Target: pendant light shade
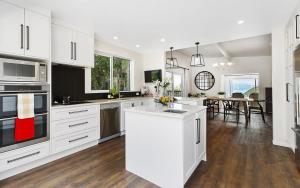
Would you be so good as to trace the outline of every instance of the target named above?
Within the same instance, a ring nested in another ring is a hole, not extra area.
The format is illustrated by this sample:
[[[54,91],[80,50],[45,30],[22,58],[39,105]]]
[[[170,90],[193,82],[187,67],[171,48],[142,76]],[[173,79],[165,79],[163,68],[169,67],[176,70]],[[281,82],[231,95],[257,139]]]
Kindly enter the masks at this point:
[[[171,53],[170,51],[171,55],[169,58],[166,58],[166,66],[167,68],[178,67],[178,63],[177,58],[174,58],[173,55],[173,49],[175,48],[171,47],[170,46]]]
[[[193,67],[201,67],[205,66],[204,58],[202,54],[199,53],[199,44],[201,43],[197,42],[195,44],[197,47],[197,53],[192,55],[191,60],[190,66]]]

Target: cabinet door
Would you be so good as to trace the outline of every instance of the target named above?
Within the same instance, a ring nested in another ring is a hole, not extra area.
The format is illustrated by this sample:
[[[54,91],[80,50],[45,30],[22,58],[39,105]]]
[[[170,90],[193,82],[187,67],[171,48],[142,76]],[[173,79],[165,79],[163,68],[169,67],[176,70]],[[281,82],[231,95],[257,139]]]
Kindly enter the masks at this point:
[[[24,55],[24,43],[21,38],[24,38],[24,9],[10,4],[9,3],[1,2],[0,0],[0,53],[18,55]]]
[[[93,37],[87,34],[79,32],[74,32],[74,56],[75,62],[74,60],[74,65],[78,66],[89,67],[93,67],[94,65],[94,41]]]
[[[50,49],[50,21],[49,17],[39,14],[29,10],[25,10],[25,55],[27,56],[44,59],[49,59]]]
[[[185,119],[184,124],[183,132],[184,136],[183,146],[184,152],[184,171],[185,181],[188,180],[188,179],[194,171],[197,166],[196,155],[196,149],[197,151],[196,145],[197,147],[196,143],[197,135],[196,137],[197,123],[196,118],[192,117],[191,118]]]
[[[52,50],[51,49],[52,55],[52,61],[56,63],[63,64],[72,64],[73,62],[73,55],[72,48],[73,50],[72,44],[73,36],[73,32],[71,29],[61,26],[53,24],[52,25]]]

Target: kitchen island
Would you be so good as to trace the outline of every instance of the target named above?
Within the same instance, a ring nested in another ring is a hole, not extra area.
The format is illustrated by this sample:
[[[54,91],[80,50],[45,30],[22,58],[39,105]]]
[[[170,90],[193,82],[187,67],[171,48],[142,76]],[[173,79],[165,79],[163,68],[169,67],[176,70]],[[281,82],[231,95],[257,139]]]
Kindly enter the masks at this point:
[[[125,124],[127,128],[126,137],[126,170],[127,170],[161,187],[172,188],[182,188],[191,175],[202,160],[206,160],[206,106],[196,106],[177,104],[173,104],[172,108],[165,107],[160,104],[152,104],[154,105],[143,106],[125,109]]]

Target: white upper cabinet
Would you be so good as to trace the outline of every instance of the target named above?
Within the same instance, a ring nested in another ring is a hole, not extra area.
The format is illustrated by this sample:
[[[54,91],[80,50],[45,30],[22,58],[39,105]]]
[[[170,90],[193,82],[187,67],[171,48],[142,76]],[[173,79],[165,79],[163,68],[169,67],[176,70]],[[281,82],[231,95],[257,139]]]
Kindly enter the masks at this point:
[[[72,65],[72,66],[89,67],[94,67],[94,38],[92,34],[88,34],[57,24],[52,24],[52,60],[54,63]]]
[[[61,26],[53,24],[52,25],[52,61],[56,63],[63,64],[72,64],[73,62],[73,52],[72,46],[73,32],[71,29]]]
[[[50,17],[35,12],[12,4],[0,1],[0,53],[6,55],[21,56],[42,59],[48,60],[50,57]]]
[[[94,65],[94,38],[91,36],[87,34],[79,32],[75,32],[74,35],[74,51],[75,49],[74,57],[75,59],[74,64],[78,66],[89,67],[93,67]]]
[[[0,53],[5,54],[20,55],[24,55],[24,39],[24,26],[25,28],[24,21],[24,9],[4,2],[0,2]]]
[[[27,56],[40,58],[45,59],[49,59],[50,55],[49,46],[50,48],[50,21],[48,17],[36,13],[28,10],[25,10],[25,26],[26,24],[25,31],[25,55]]]

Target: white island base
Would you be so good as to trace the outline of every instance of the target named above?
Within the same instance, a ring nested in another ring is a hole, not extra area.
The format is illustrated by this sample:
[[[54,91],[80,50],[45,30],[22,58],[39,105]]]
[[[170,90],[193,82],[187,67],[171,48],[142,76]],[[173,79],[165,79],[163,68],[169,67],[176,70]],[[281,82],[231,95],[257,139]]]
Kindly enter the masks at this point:
[[[188,112],[181,114],[162,112],[168,108],[155,105],[149,106],[126,109],[125,113],[126,135],[126,170],[131,172],[163,188],[183,188],[186,182],[199,164],[201,160],[206,160],[206,107],[200,106],[175,105],[174,107]]]

